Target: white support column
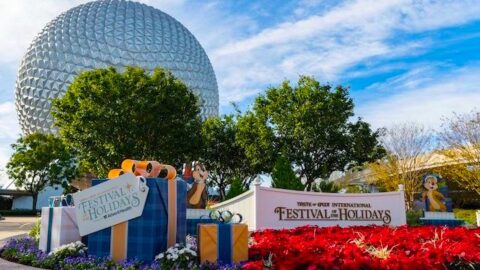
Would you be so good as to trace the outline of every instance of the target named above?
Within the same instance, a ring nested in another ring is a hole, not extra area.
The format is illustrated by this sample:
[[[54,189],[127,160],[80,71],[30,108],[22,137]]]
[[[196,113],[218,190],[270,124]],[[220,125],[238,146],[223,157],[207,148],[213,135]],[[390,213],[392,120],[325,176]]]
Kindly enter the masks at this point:
[[[399,184],[398,187],[398,191],[400,194],[400,196],[401,200],[400,200],[403,204],[400,206],[403,208],[403,212],[405,212],[403,223],[406,224],[407,224],[406,215],[406,206],[405,191],[404,186],[403,184]]]
[[[260,212],[257,208],[261,205],[259,199],[260,201],[260,193],[261,179],[259,175],[257,175],[254,181],[254,205],[253,209],[254,213],[253,230],[255,230],[255,231],[259,229],[259,216]]]

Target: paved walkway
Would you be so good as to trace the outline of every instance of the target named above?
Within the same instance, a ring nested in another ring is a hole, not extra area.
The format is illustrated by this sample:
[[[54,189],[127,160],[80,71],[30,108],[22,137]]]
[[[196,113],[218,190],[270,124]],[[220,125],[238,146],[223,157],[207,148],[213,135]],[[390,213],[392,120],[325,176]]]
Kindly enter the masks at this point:
[[[39,217],[5,217],[5,219],[0,221],[0,246],[2,246],[7,239],[11,237],[18,236],[18,237],[26,235],[34,225],[38,218]],[[0,258],[0,269],[27,270],[37,270],[40,268],[36,268],[9,262]]]
[[[0,221],[0,245],[7,238],[14,236],[28,233],[35,223],[40,217],[5,217],[5,219]]]

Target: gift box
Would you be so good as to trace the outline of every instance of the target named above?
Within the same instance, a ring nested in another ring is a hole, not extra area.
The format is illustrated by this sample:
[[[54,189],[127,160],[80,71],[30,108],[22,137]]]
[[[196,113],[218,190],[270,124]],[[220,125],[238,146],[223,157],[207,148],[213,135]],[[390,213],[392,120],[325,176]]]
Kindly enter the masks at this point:
[[[88,244],[88,253],[94,255],[102,257],[107,256],[111,256],[116,260],[128,258],[131,259],[135,258],[147,262],[152,261],[156,255],[162,252],[175,243],[185,243],[186,237],[186,184],[181,180],[168,180],[161,178],[147,178],[146,183],[149,189],[148,194],[143,211],[141,216],[130,220],[124,223],[92,233],[87,236]],[[93,180],[91,185],[97,185],[107,180]],[[177,222],[168,222],[172,219]],[[174,210],[169,212],[169,208]]]
[[[39,246],[40,250],[47,252],[47,253],[52,251],[60,246],[81,240],[78,228],[75,211],[74,207],[67,206],[65,207],[43,207],[41,213],[41,218],[40,237]]]
[[[248,226],[244,224],[217,223],[219,224],[198,224],[198,243],[199,255],[201,263],[207,262],[236,263],[248,260]]]

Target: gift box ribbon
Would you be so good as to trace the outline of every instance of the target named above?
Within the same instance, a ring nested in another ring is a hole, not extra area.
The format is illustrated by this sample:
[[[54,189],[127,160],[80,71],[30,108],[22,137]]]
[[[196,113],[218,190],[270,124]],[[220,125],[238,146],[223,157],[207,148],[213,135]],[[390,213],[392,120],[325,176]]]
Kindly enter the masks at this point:
[[[48,222],[47,239],[47,246],[46,251],[48,254],[51,250],[51,238],[52,232],[53,214],[53,207],[49,207],[49,217]]]
[[[222,211],[220,210],[213,210],[215,211],[211,211],[209,214],[210,219],[215,220],[221,223],[241,223],[243,219],[243,217],[241,214],[237,213],[233,214],[231,211],[227,210]],[[233,219],[238,216],[238,220]]]

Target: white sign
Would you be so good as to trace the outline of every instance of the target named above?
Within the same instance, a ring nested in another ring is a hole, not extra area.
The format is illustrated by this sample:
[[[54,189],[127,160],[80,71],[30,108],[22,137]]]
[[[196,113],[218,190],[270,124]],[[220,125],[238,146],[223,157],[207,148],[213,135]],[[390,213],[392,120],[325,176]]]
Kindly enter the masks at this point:
[[[142,214],[148,193],[148,189],[145,178],[141,178],[137,179],[132,173],[127,173],[115,179],[110,180],[77,193],[73,194],[79,231],[82,236],[98,231],[129,220],[138,217]]]
[[[270,228],[292,228],[307,225],[317,225],[322,227],[339,225],[344,226],[382,225],[397,226],[406,225],[406,215],[404,195],[404,191],[394,192],[351,194],[346,194],[296,191],[255,186],[253,190],[227,201],[214,205],[211,209],[229,210],[242,215],[250,230],[258,230]]]

